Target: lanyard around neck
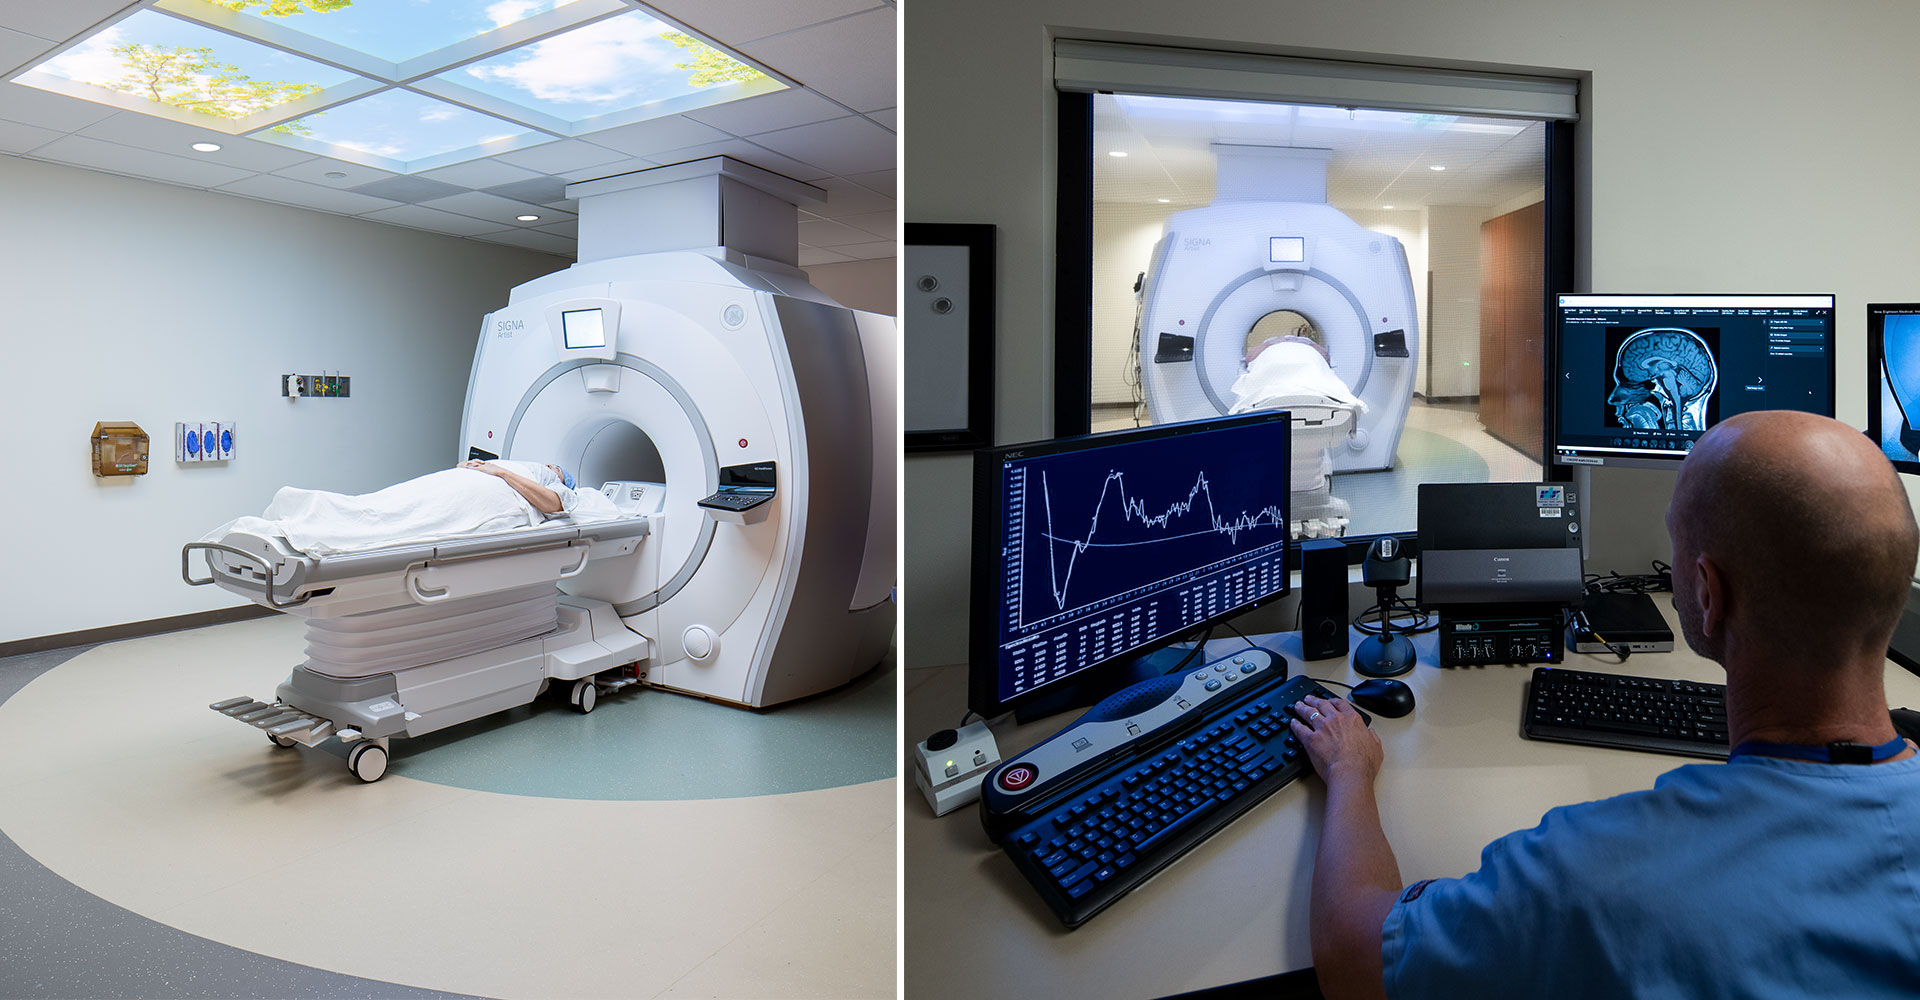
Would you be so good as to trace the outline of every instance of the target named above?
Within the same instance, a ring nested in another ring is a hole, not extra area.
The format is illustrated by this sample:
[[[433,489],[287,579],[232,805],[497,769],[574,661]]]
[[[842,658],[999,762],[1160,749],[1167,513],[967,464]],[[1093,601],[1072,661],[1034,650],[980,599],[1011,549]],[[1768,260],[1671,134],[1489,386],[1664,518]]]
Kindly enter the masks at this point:
[[[1882,762],[1902,752],[1906,746],[1905,738],[1898,737],[1876,746],[1841,741],[1822,746],[1786,744],[1755,740],[1745,741],[1732,749],[1730,756],[1759,755],[1840,764],[1868,764]]]

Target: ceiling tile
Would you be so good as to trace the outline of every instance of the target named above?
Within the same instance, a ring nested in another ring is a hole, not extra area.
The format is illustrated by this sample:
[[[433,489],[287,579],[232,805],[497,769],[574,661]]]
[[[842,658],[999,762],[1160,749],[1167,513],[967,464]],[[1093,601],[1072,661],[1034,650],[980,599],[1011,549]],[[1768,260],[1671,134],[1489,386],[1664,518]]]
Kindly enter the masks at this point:
[[[729,139],[724,141],[660,153],[657,158],[663,163],[680,163],[720,155],[726,155],[758,167],[798,180],[810,183],[831,173],[818,166],[800,161],[768,149],[753,141],[737,139]]]
[[[873,191],[844,178],[833,176],[810,182],[829,191],[829,197],[824,205],[808,205],[807,210],[816,216],[832,218],[882,211],[893,211],[897,204],[893,197]]]
[[[541,179],[542,175],[537,172],[499,162],[489,158],[484,158],[423,172],[416,175],[466,188],[476,189],[493,187],[518,182]]]
[[[56,41],[0,27],[0,73],[10,73],[13,69],[23,68],[38,61],[40,55],[54,47]]]
[[[893,107],[899,104],[895,61],[897,16],[893,8],[884,7],[829,23],[785,33],[739,46],[740,51],[793,78],[812,90],[861,112]]]
[[[541,173],[554,174],[575,170],[620,159],[622,155],[618,152],[577,139],[566,139],[493,155],[493,159]]]
[[[536,250],[563,256],[571,257],[577,254],[577,241],[552,234],[529,230],[511,230],[504,232],[498,232],[477,236],[480,240]]]
[[[896,165],[897,137],[870,121],[857,115],[758,135],[750,141],[798,160],[823,168],[831,173],[844,175],[890,169]]]
[[[864,188],[897,199],[898,195],[898,186],[897,169],[890,168],[866,173],[846,174],[847,179]]]
[[[843,116],[846,109],[806,89],[789,89],[738,101],[730,102],[685,113],[686,117],[699,121],[737,136],[744,136],[801,125]]]
[[[479,192],[468,192],[422,203],[424,207],[468,216],[503,225],[520,226],[517,216],[526,214],[541,215],[543,222],[557,221],[560,213],[556,210]]]
[[[401,176],[397,175],[357,186],[351,189],[359,193],[405,203],[413,204],[463,193],[465,189],[458,186],[417,176]]]
[[[0,0],[0,22],[13,29],[55,41],[63,41],[82,33],[87,29],[127,8],[145,5],[126,0],[13,0]]]
[[[776,33],[792,30],[875,7],[878,0],[730,0],[724,4],[709,0],[648,0],[648,6],[724,44],[735,46]]]
[[[326,212],[345,215],[357,215],[397,206],[397,202],[268,174],[261,174],[221,186],[215,190]]]
[[[855,259],[840,252],[811,247],[803,246],[799,248],[798,259],[799,266],[804,267],[830,263],[841,263],[851,261]]]
[[[874,236],[890,239],[897,237],[897,213],[893,211],[886,211],[840,217],[838,221],[847,226],[855,228]]]
[[[798,236],[800,244],[822,248],[829,248],[860,243],[872,242],[873,234],[828,220],[801,221],[798,225]]]
[[[569,239],[578,239],[579,222],[578,218],[556,223],[549,225],[536,225],[531,227],[537,231],[559,236]]]
[[[833,247],[834,252],[846,254],[858,259],[882,259],[897,256],[896,245],[892,240]]]
[[[342,189],[356,187],[382,179],[401,176],[392,172],[326,157],[316,157],[299,164],[273,171],[276,175]],[[341,175],[336,177],[329,174]]]
[[[590,138],[594,144],[637,156],[651,156],[659,151],[677,149],[731,138],[728,133],[696,121],[675,115],[636,123],[593,133]]]
[[[474,236],[500,230],[500,225],[494,223],[414,205],[405,205],[364,214],[362,218],[419,229],[462,236]]]
[[[36,149],[33,157],[148,179],[195,187],[210,187],[235,181],[247,176],[250,172],[214,163],[189,159],[85,137],[68,135]]]
[[[887,108],[881,110],[868,113],[868,117],[889,130],[898,132],[898,119],[897,108]]]
[[[131,111],[122,111],[80,130],[76,134],[251,171],[274,171],[311,159],[314,154],[242,136],[227,135],[213,130]],[[202,154],[191,150],[191,144],[204,141],[221,145],[220,151]]]
[[[517,201],[540,205],[561,207],[556,204],[565,201],[566,182],[559,177],[540,176],[531,179],[487,187],[486,193]],[[577,208],[567,208],[569,212]]]
[[[42,145],[60,137],[63,133],[28,125],[0,120],[0,152],[19,154],[28,152]]]
[[[41,90],[16,83],[0,84],[0,118],[64,132],[72,132],[117,113],[115,108]]]

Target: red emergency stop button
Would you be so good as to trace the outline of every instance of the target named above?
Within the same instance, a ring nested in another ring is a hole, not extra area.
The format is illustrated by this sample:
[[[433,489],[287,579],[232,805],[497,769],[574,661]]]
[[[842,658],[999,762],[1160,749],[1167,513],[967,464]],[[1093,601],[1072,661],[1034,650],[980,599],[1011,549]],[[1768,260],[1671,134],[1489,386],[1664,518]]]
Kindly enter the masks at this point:
[[[1030,764],[1017,764],[1005,770],[999,778],[999,783],[1005,791],[1020,791],[1032,784],[1038,775],[1036,769]]]

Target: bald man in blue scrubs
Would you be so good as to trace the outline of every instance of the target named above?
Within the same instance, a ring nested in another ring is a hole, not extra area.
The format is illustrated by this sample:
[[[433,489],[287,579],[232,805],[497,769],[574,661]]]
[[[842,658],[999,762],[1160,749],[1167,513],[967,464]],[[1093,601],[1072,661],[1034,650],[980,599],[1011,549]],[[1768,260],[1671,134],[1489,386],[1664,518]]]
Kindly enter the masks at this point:
[[[1773,410],[1730,417],[1703,436],[1682,466],[1666,522],[1673,545],[1674,605],[1689,647],[1725,668],[1732,757],[1727,764],[1688,764],[1662,775],[1652,790],[1551,810],[1536,828],[1506,836],[1484,849],[1478,872],[1403,885],[1376,808],[1373,783],[1384,759],[1381,744],[1345,701],[1308,698],[1292,725],[1329,790],[1311,890],[1311,942],[1320,986],[1329,998],[1366,997],[1920,997],[1920,756],[1891,727],[1883,684],[1885,651],[1909,590],[1920,534],[1904,490],[1891,465],[1861,433],[1825,417]]]

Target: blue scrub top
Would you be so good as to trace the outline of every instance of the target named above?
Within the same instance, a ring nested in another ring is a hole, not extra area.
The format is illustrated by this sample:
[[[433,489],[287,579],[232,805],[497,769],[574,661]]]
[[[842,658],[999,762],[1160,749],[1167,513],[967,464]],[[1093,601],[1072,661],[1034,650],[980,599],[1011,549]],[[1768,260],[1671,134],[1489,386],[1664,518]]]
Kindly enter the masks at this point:
[[[1404,890],[1383,924],[1382,963],[1388,997],[1703,998],[1920,997],[1920,754],[1912,758],[1868,766],[1743,756],[1726,763],[1683,766],[1661,776],[1652,790],[1550,810],[1536,828],[1506,836],[1484,849],[1479,870],[1463,878],[1416,883]]]

